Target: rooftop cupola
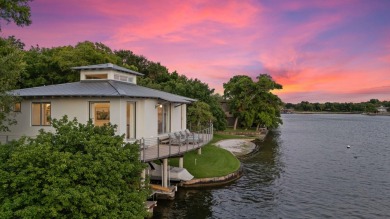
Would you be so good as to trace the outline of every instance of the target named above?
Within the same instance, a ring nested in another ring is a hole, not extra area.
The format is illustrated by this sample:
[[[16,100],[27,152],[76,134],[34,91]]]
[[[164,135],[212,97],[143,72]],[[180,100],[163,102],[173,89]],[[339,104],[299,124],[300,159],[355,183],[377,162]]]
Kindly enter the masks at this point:
[[[104,64],[92,65],[86,66],[74,67],[71,69],[80,70],[80,79],[81,81],[90,80],[113,80],[125,82],[130,83],[137,84],[137,76],[142,76],[144,75],[140,73],[135,71],[130,70],[126,68],[115,65],[111,63],[108,63]]]

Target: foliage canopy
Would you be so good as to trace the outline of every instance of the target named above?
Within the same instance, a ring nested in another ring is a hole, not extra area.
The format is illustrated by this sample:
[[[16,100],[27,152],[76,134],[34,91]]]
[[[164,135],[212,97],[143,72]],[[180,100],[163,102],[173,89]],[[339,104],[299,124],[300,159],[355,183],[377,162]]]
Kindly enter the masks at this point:
[[[224,95],[227,100],[230,111],[236,119],[234,129],[236,129],[238,124],[239,119],[241,121],[241,125],[245,128],[250,128],[255,124],[258,126],[264,126],[268,128],[275,128],[282,123],[280,116],[280,107],[282,106],[282,102],[279,97],[271,93],[272,90],[277,89],[282,89],[282,85],[275,82],[272,77],[266,74],[261,74],[257,77],[257,81],[253,81],[249,76],[243,75],[237,75],[233,77],[226,83],[224,83]]]
[[[17,98],[13,96],[8,94],[7,91],[16,88],[17,83],[20,79],[20,74],[24,72],[25,67],[25,63],[23,60],[23,56],[24,54],[21,47],[24,46],[12,36],[6,39],[0,37],[0,102],[0,131],[8,131],[9,126],[15,123],[14,118],[9,114],[12,114],[14,104],[17,100]]]
[[[175,71],[171,72],[164,66],[157,62],[150,61],[141,55],[137,55],[129,50],[123,50],[113,51],[104,44],[86,41],[78,43],[76,46],[67,46],[48,48],[33,47],[25,52],[26,71],[21,76],[22,80],[18,83],[19,87],[23,88],[47,85],[79,81],[79,72],[71,69],[71,67],[87,65],[99,64],[108,62],[135,70],[146,75],[137,80],[138,84],[143,86],[168,92],[196,99],[205,103],[211,106],[209,110],[215,119],[214,126],[217,130],[222,130],[226,128],[226,124],[225,115],[220,105],[218,98],[214,93],[214,89],[210,89],[208,85],[197,79],[188,79],[185,75],[181,75]]]
[[[0,0],[0,20],[2,19],[9,23],[12,21],[17,25],[20,26],[27,26],[31,24],[31,22],[30,15],[31,17],[30,6],[27,4],[32,0]],[[0,25],[0,32],[1,30],[1,23]]]
[[[196,130],[200,130],[209,126],[209,123],[214,121],[215,119],[210,111],[210,106],[207,104],[201,101],[197,101],[190,106],[187,113],[188,114],[190,127],[192,129],[196,127]]]
[[[317,103],[319,102],[311,103],[307,101],[302,101],[299,103],[294,104],[292,103],[286,103],[285,106],[286,109],[293,109],[296,111],[322,112],[337,112],[356,113],[360,113],[364,112],[369,113],[375,113],[380,106],[389,107],[388,111],[390,111],[390,101],[380,101],[377,99],[370,99],[369,101],[357,103],[347,102],[343,103],[333,102]]]
[[[140,174],[144,166],[139,160],[139,150],[137,144],[123,144],[123,136],[115,136],[115,126],[96,127],[90,121],[86,124],[80,124],[75,120],[69,121],[66,116],[60,120],[53,120],[54,133],[42,131],[35,139],[23,139],[0,147],[0,208],[0,218],[142,218],[146,215],[144,203],[149,192],[140,185]]]

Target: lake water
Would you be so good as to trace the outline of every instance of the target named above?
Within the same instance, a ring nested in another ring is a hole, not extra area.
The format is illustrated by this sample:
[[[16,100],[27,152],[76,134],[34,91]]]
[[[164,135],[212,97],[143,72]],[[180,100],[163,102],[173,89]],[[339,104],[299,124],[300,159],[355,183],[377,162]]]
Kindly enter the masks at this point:
[[[284,124],[278,129],[270,133],[263,143],[258,153],[242,161],[245,173],[241,179],[225,187],[199,190],[191,190],[179,189],[175,201],[159,201],[153,218],[307,218],[390,218],[390,116],[336,115],[302,115],[290,114],[283,116]],[[348,150],[347,145],[351,146]]]

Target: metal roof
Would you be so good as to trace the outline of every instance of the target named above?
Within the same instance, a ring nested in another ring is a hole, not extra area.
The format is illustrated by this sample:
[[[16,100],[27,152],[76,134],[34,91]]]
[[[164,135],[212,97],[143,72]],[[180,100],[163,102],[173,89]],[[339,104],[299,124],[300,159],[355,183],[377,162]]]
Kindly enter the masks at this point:
[[[105,64],[90,65],[86,66],[73,67],[70,69],[81,70],[88,70],[105,69],[112,69],[123,72],[135,75],[141,76],[145,75],[143,74],[135,71],[129,70],[129,69],[118,66],[111,63],[107,63]]]
[[[61,84],[29,88],[14,90],[10,92],[11,94],[25,98],[32,97],[123,97],[146,98],[153,98],[176,103],[190,103],[197,100],[190,98],[169,93],[149,88],[144,87],[134,84],[112,80],[85,80],[78,82]]]

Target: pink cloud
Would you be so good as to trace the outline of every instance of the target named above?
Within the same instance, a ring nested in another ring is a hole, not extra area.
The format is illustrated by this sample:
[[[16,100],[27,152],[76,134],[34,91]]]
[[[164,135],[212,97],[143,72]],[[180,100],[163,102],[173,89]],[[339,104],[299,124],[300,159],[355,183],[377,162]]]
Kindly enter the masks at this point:
[[[360,89],[356,89],[349,91],[342,92],[324,91],[299,92],[283,93],[278,93],[282,100],[287,100],[287,102],[296,103],[303,101],[316,102],[324,103],[327,102],[360,102],[367,101],[371,99],[388,100],[390,93],[390,86],[383,86],[379,87],[371,87]]]
[[[65,1],[38,0],[31,2],[34,23],[29,27],[21,28],[9,25],[5,28],[3,34],[19,36],[28,46],[37,44],[47,47],[74,44],[86,40],[102,42],[114,49],[127,49],[167,66],[170,71],[176,70],[190,78],[197,78],[207,83],[218,92],[223,93],[222,84],[228,81],[233,75],[244,74],[254,77],[261,73],[270,73],[277,82],[284,85],[284,90],[279,92],[285,99],[306,94],[319,98],[328,95],[336,98],[333,92],[343,93],[359,88],[366,89],[377,86],[389,87],[388,70],[390,66],[389,22],[385,18],[376,23],[372,21],[378,13],[389,5],[386,1],[369,2],[356,0],[344,1],[281,1],[261,2],[253,0],[245,1],[181,1],[177,0],[167,1],[110,1],[106,0],[86,1],[69,0]],[[383,29],[369,29],[377,24]]]
[[[309,1],[303,0],[298,0],[296,1],[286,1],[282,3],[284,4],[280,4],[277,6],[280,10],[291,11],[299,11],[303,9],[314,9],[312,8],[326,9],[324,8],[333,9],[339,7],[341,7],[353,4],[358,2],[354,0],[346,0],[342,1],[336,0],[326,0],[328,1],[316,0]]]
[[[159,1],[143,1],[142,4],[136,4],[126,1],[121,1],[115,4],[108,5],[104,2],[100,2],[91,6],[105,16],[114,19],[117,24],[115,29],[115,33],[112,37],[112,42],[121,43],[127,43],[132,41],[157,38],[171,42],[191,41],[195,37],[207,33],[212,33],[218,31],[219,26],[225,26],[231,28],[245,28],[247,24],[252,22],[253,15],[259,12],[259,8],[254,7],[248,2],[227,1],[222,3],[218,1],[198,1],[190,3],[181,1],[157,2]],[[207,30],[202,30],[202,25],[207,23],[212,24]],[[183,37],[187,35],[192,37]]]

